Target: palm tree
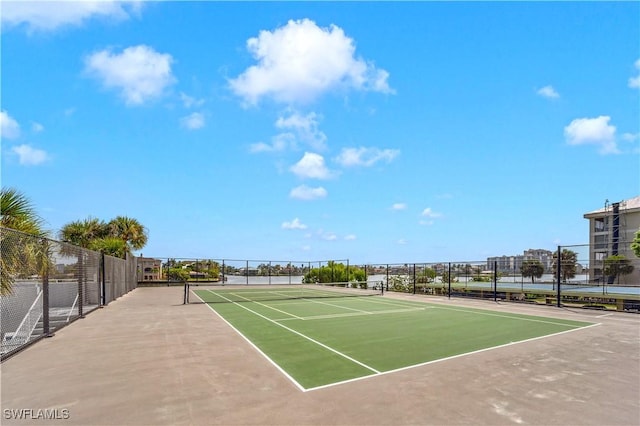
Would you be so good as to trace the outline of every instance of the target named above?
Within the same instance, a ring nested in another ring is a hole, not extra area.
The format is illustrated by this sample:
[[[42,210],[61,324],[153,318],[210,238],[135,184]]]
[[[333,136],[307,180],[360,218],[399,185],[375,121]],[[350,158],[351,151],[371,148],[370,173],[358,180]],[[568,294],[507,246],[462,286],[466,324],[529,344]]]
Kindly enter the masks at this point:
[[[11,293],[15,277],[22,273],[40,273],[49,262],[44,257],[49,251],[40,243],[47,234],[42,228],[43,221],[36,213],[34,208],[28,198],[13,188],[3,188],[0,192],[0,226],[21,232],[11,232],[3,231],[0,235],[0,244],[1,248],[0,259],[0,295],[6,295]]]
[[[63,226],[59,233],[61,240],[84,248],[89,248],[94,240],[105,238],[109,235],[109,226],[102,221],[96,218],[88,217],[87,219],[71,222]]]
[[[111,236],[106,237],[93,240],[89,245],[89,249],[103,253],[112,256],[121,258],[125,258],[127,251],[127,246],[125,242],[119,238]]]
[[[131,253],[132,250],[140,250],[145,246],[148,240],[147,230],[138,220],[124,216],[119,216],[108,223],[110,236],[118,238],[124,241],[127,249],[127,253]]]
[[[12,188],[3,188],[0,192],[0,205],[1,215],[0,226],[16,230],[41,237],[45,235],[42,229],[43,221],[36,213],[34,208],[29,200],[23,194]]]
[[[563,249],[560,255],[560,262],[561,278],[564,283],[569,279],[574,278],[576,274],[577,264],[577,253],[571,250]],[[554,251],[553,258],[552,269],[552,273],[557,276],[558,253]]]

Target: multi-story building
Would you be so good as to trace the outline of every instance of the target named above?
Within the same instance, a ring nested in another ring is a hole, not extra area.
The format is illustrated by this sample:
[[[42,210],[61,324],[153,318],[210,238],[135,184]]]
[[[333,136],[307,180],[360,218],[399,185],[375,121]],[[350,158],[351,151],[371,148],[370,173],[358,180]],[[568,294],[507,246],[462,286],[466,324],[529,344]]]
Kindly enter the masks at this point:
[[[553,252],[542,249],[529,249],[524,251],[523,255],[517,255],[493,257],[487,258],[487,270],[493,269],[493,263],[496,262],[498,272],[516,274],[520,273],[523,262],[527,260],[538,260],[543,264],[545,271],[550,272],[552,267]]]
[[[549,272],[552,270],[553,258],[553,252],[548,250],[542,249],[529,249],[524,252],[523,260],[537,260],[541,262],[544,267],[544,270]]]
[[[137,258],[137,277],[138,281],[157,281],[161,280],[162,263],[161,260],[156,259],[152,258],[146,258],[141,256]]]
[[[636,233],[640,228],[640,196],[626,200],[612,203],[607,200],[603,208],[584,214],[584,218],[589,219],[589,257],[590,261],[589,274],[590,281],[597,282],[605,280],[611,285],[611,277],[605,277],[604,270],[604,260],[611,255],[621,255],[628,259],[634,267],[633,272],[625,277],[624,281],[630,283],[640,283],[640,260],[635,255],[630,247]]]

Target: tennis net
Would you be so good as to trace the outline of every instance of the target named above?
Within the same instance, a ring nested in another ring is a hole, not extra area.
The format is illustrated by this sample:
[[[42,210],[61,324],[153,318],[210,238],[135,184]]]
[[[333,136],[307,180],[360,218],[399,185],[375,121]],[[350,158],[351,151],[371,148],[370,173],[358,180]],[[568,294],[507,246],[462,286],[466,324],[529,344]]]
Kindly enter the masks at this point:
[[[232,303],[257,302],[297,299],[337,298],[350,297],[361,297],[374,296],[383,294],[382,286],[373,288],[357,288],[347,287],[343,284],[302,284],[280,285],[246,285],[232,286],[210,285],[196,285],[186,282],[184,290],[184,304],[205,303],[209,304],[216,303]]]

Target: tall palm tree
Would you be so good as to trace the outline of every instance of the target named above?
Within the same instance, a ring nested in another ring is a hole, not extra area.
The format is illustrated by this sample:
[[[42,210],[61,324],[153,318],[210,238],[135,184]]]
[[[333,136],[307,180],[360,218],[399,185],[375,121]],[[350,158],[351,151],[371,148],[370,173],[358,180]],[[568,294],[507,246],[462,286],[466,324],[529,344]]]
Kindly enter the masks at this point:
[[[21,232],[1,231],[0,236],[0,295],[6,295],[11,293],[14,280],[20,273],[39,273],[49,263],[47,257],[48,251],[41,242],[46,233],[43,229],[43,221],[37,214],[29,199],[18,191],[12,188],[1,188],[0,193],[0,226]]]
[[[61,240],[84,248],[89,248],[94,240],[107,237],[109,234],[109,226],[102,221],[96,218],[88,217],[87,219],[70,222],[62,227],[59,234]]]
[[[108,223],[110,236],[118,238],[124,241],[127,247],[127,252],[129,253],[133,250],[140,250],[145,246],[148,240],[148,236],[147,229],[136,219],[124,216],[118,216]]]

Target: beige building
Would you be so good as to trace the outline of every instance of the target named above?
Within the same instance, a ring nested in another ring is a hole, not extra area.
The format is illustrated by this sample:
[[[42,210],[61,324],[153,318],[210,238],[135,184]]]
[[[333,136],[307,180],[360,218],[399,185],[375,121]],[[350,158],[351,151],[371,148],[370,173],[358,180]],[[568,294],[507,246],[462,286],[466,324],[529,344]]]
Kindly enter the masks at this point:
[[[161,260],[156,259],[152,258],[146,258],[141,256],[137,258],[137,276],[138,282],[145,281],[157,281],[161,280],[162,264]]]
[[[640,196],[626,200],[612,203],[607,201],[603,208],[584,214],[584,218],[589,219],[589,257],[590,261],[589,274],[590,281],[598,282],[604,280],[611,284],[611,278],[604,277],[603,269],[604,259],[612,255],[621,255],[626,257],[634,267],[633,273],[620,278],[620,283],[633,284],[640,284],[640,260],[633,252],[630,247],[636,233],[640,228]]]

